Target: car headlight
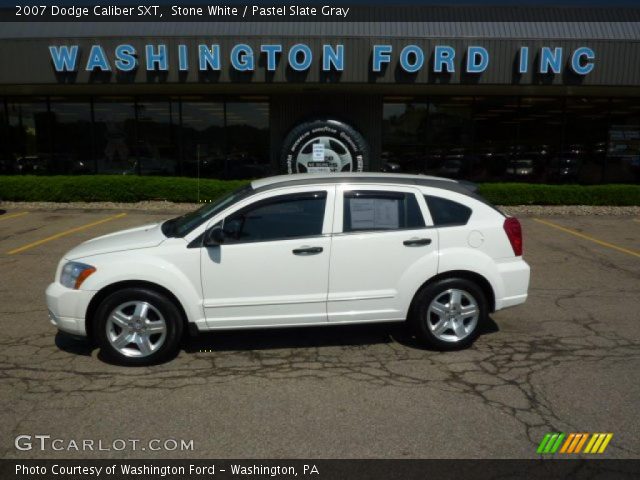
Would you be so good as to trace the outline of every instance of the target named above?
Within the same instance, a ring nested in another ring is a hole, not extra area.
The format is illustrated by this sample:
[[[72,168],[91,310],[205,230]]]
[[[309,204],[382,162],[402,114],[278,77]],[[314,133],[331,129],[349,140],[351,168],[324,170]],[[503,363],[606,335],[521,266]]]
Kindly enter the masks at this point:
[[[64,266],[61,272],[60,279],[60,283],[68,288],[79,289],[81,285],[90,275],[96,271],[95,267],[85,264],[77,262],[67,262]]]

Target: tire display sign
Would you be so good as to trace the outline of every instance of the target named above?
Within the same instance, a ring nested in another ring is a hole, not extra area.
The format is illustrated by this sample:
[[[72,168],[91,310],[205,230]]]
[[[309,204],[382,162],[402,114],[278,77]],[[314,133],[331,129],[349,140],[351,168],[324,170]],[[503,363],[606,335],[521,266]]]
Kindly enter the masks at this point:
[[[305,122],[292,129],[285,139],[283,145],[282,164],[286,173],[331,173],[363,171],[367,168],[369,160],[367,144],[362,135],[350,126],[340,121],[329,119],[318,119]]]
[[[332,165],[328,162],[326,162],[325,153],[325,143],[320,138],[317,143],[312,143],[312,161],[307,164],[307,169],[308,173],[324,173],[331,172]]]

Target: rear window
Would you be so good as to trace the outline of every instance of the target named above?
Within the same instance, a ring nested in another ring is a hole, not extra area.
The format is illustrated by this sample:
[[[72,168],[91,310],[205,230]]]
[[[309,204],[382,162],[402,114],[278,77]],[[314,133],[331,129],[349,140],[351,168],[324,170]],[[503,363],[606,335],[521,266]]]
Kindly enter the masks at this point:
[[[401,192],[375,191],[350,191],[344,193],[343,232],[413,229],[426,227],[415,195]]]
[[[468,207],[457,202],[443,198],[434,196],[426,195],[425,199],[432,217],[435,226],[439,227],[442,226],[465,225],[468,221],[473,211]]]

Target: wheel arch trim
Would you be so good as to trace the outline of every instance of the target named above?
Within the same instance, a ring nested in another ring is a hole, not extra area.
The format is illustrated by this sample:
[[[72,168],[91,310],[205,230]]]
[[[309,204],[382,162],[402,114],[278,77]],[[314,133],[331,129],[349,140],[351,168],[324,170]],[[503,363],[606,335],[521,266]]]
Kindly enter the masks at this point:
[[[190,322],[185,309],[182,303],[175,294],[165,287],[156,283],[145,280],[124,280],[112,283],[105,286],[96,292],[90,300],[85,316],[85,325],[88,339],[94,340],[94,317],[99,307],[103,300],[113,293],[120,290],[134,288],[145,288],[153,290],[166,296],[180,311],[185,328],[189,328]]]
[[[425,281],[415,292],[410,305],[408,315],[411,315],[415,306],[415,300],[421,290],[430,285],[441,280],[456,278],[468,280],[478,285],[485,295],[490,313],[495,312],[495,304],[496,300],[494,288],[486,277],[476,272],[469,270],[448,270],[450,271],[441,272]]]

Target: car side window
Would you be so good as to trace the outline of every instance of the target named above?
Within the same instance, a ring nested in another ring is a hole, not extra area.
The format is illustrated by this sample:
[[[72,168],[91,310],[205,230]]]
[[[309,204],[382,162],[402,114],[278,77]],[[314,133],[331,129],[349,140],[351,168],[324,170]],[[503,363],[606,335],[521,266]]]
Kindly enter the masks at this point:
[[[323,226],[327,194],[326,191],[282,195],[259,201],[244,208],[226,218],[222,224],[225,236],[231,243],[259,242],[321,235]]]
[[[465,225],[468,221],[472,213],[471,208],[454,201],[435,196],[425,195],[425,199],[433,220],[434,226],[438,227],[458,225]]]
[[[343,212],[343,232],[372,231],[410,229],[421,228],[425,227],[424,219],[415,195],[411,193],[380,191],[370,191],[348,191],[344,193]]]

